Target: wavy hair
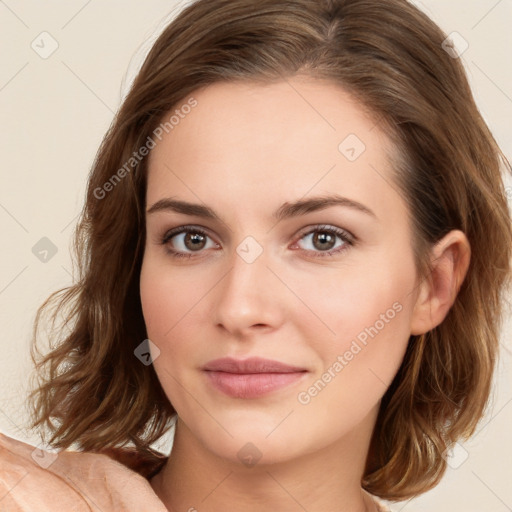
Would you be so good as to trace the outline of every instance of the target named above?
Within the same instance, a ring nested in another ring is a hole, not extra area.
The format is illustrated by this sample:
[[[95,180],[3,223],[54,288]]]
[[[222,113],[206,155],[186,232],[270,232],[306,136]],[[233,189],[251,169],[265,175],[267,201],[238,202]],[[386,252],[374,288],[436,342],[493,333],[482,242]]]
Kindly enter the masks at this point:
[[[455,441],[472,435],[489,402],[504,309],[504,293],[511,281],[512,228],[502,174],[512,170],[478,111],[460,60],[442,49],[446,35],[424,13],[404,0],[198,0],[184,8],[156,40],[101,144],[90,173],[85,203],[74,237],[77,274],[73,285],[53,293],[37,311],[32,349],[38,381],[31,397],[32,426],[50,430],[49,444],[62,449],[74,445],[87,452],[130,446],[156,460],[159,454],[150,448],[167,430],[175,411],[164,393],[152,365],[144,367],[134,355],[135,348],[147,337],[140,301],[139,280],[145,240],[145,203],[147,158],[132,160],[164,118],[198,89],[217,82],[237,80],[270,83],[300,74],[337,84],[363,105],[391,138],[399,155],[394,163],[396,185],[407,202],[414,229],[414,254],[419,275],[429,278],[428,257],[431,247],[453,228],[464,231],[472,247],[469,270],[452,307],[441,325],[421,336],[411,336],[399,371],[383,397],[362,481],[363,489],[386,500],[404,500],[436,486],[447,467],[442,453]],[[50,350],[43,354],[39,348],[40,326],[48,315],[52,320],[49,334]]]

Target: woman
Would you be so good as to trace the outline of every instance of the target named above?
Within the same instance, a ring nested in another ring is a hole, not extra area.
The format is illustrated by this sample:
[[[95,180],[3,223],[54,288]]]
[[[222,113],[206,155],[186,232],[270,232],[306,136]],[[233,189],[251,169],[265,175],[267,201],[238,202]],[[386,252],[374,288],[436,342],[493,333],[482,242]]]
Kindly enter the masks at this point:
[[[59,345],[37,363],[42,377],[34,397],[34,427],[49,427],[51,445],[65,451],[51,455],[2,436],[2,503],[10,510],[50,510],[52,506],[80,510],[294,510],[350,512],[386,510],[380,499],[400,502],[434,488],[446,470],[446,451],[459,439],[471,436],[487,404],[497,352],[503,293],[510,280],[511,224],[499,165],[506,161],[477,110],[460,62],[444,49],[446,37],[423,13],[403,0],[261,0],[199,0],[182,11],[155,43],[101,146],[89,180],[87,199],[76,236],[80,278],[77,284],[54,295],[39,312],[45,312],[55,300],[64,317]],[[168,458],[151,448],[176,420],[172,452]]]

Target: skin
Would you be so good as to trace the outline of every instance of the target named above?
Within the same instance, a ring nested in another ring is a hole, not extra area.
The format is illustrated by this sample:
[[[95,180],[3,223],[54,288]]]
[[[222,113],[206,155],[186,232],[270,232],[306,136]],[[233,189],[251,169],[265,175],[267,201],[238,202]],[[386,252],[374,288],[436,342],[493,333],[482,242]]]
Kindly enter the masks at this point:
[[[469,243],[461,231],[451,231],[432,249],[433,279],[420,279],[414,265],[408,209],[391,178],[392,145],[384,132],[353,98],[336,85],[303,77],[268,85],[243,82],[210,85],[193,93],[198,105],[154,147],[148,161],[147,209],[165,197],[209,205],[221,217],[220,221],[167,210],[146,214],[147,237],[140,280],[141,300],[149,338],[154,344],[154,366],[162,386],[178,414],[174,444],[168,463],[150,483],[169,510],[209,512],[225,510],[264,511],[375,511],[375,504],[361,488],[361,479],[381,399],[398,370],[411,334],[424,333],[442,322],[452,304],[469,265]],[[209,360],[227,356],[243,359],[256,355],[307,369],[298,382],[256,399],[232,398],[212,387],[201,368]],[[271,214],[284,203],[334,193],[361,203],[372,211],[374,216],[339,204],[275,222]],[[397,303],[401,308],[340,371],[332,369],[339,356],[345,354],[357,336]],[[199,226],[208,232],[202,246],[186,245],[183,231],[162,245],[165,232],[183,225]],[[323,244],[313,239],[318,225],[344,229],[357,239],[351,246],[336,235]],[[367,148],[352,162],[337,147],[350,134],[355,134]],[[336,375],[306,404],[297,399],[330,369]],[[251,264],[236,252],[239,245],[255,255],[255,247],[241,243],[250,235],[264,251]],[[254,466],[244,464],[239,455],[261,456]],[[168,248],[193,255],[190,259],[171,257]],[[344,251],[326,256],[321,253],[343,247]]]

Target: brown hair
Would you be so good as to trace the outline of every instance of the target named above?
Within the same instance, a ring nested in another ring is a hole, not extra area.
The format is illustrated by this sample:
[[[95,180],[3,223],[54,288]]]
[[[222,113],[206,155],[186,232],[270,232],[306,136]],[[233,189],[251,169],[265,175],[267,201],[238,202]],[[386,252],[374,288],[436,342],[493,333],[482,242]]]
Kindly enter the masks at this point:
[[[164,116],[197,89],[216,82],[240,80],[268,83],[301,74],[339,84],[387,126],[397,149],[396,182],[409,206],[414,229],[414,248],[419,275],[428,278],[428,250],[451,229],[461,229],[468,237],[472,250],[470,267],[454,304],[442,324],[422,336],[411,336],[403,363],[382,401],[362,484],[372,494],[389,500],[403,500],[428,490],[439,481],[447,466],[442,454],[451,443],[474,432],[488,401],[497,354],[503,307],[503,291],[510,281],[512,228],[500,167],[511,170],[477,109],[461,63],[441,47],[446,36],[426,15],[404,0],[199,0],[184,9],[156,41],[103,141],[90,174],[86,202],[75,235],[78,274],[76,284],[56,292],[39,308],[34,329],[35,348],[43,311],[52,311],[51,351],[36,363],[41,377],[33,397],[33,426],[49,427],[52,432],[50,443],[63,449],[76,443],[80,449],[91,451],[132,444],[141,452],[152,454],[149,446],[164,434],[175,411],[165,395],[152,366],[141,365],[133,350],[147,337],[140,304],[139,280],[145,237],[146,158],[140,160],[100,198],[98,192],[148,139]],[[62,316],[60,330],[55,330],[58,315]]]

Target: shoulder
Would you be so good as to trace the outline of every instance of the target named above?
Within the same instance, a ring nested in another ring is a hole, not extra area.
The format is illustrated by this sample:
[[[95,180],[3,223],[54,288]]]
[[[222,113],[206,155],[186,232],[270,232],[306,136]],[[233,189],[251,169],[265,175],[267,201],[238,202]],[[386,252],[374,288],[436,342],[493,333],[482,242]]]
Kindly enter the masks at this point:
[[[104,512],[117,510],[130,511],[140,511],[149,510],[157,512],[165,512],[165,508],[152,489],[148,481],[140,474],[123,464],[112,459],[112,455],[71,451],[62,451],[57,453],[47,452],[0,433],[0,511],[25,512],[31,511],[46,512],[54,510],[57,503],[59,509],[74,512],[88,511],[100,509]]]

